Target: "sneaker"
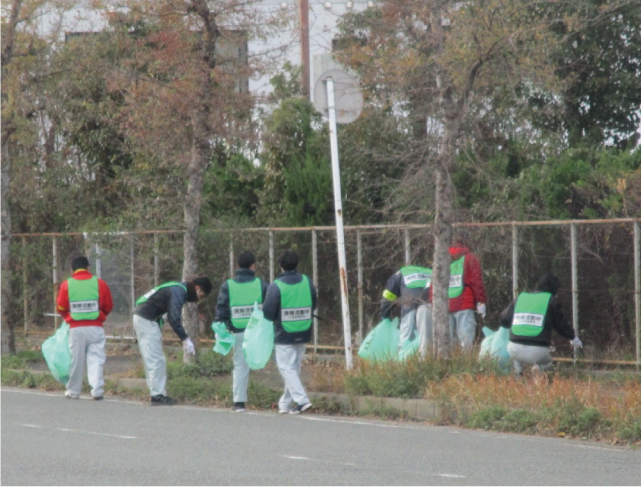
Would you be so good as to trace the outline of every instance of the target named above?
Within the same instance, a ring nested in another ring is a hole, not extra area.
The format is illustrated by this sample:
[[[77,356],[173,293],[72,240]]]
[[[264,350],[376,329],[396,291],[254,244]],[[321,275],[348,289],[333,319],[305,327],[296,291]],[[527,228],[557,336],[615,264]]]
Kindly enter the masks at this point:
[[[95,396],[94,395],[93,400],[100,401],[104,399],[103,396]]]
[[[305,403],[307,404],[299,405],[295,408],[288,413],[291,414],[297,415],[312,408],[312,404],[310,403]]]
[[[76,399],[76,400],[80,399],[80,395],[78,394],[73,394],[68,391],[66,391],[64,395],[65,395],[66,398],[71,399]]]
[[[175,399],[162,395],[151,396],[151,406],[172,406],[178,403]]]
[[[233,404],[232,411],[239,413],[247,412],[246,411],[244,402],[236,402]]]
[[[279,409],[279,414],[289,414],[291,411],[291,409]]]

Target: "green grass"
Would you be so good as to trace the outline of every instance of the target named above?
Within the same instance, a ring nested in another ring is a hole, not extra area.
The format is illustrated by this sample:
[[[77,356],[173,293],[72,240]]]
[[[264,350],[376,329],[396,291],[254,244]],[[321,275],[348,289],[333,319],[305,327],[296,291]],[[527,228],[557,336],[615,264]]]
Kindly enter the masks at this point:
[[[24,351],[14,354],[2,355],[1,359],[2,369],[23,369],[27,368],[29,363],[44,361],[44,358],[41,351]]]

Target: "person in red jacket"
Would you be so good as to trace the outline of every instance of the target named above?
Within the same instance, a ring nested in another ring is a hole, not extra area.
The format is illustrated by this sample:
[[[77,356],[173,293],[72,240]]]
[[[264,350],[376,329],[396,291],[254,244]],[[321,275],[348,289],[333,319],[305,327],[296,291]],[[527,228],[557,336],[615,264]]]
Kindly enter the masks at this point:
[[[487,300],[483,282],[481,265],[478,259],[470,250],[467,245],[468,239],[464,231],[457,233],[449,250],[451,257],[449,297],[449,315],[450,337],[451,343],[458,342],[464,350],[471,350],[476,332],[476,320],[474,314],[475,309],[481,317],[485,318]]]
[[[91,387],[91,394],[95,400],[102,400],[104,391],[103,367],[106,359],[105,346],[105,336],[103,324],[113,307],[112,295],[106,283],[89,272],[89,260],[84,256],[78,256],[72,262],[73,275],[61,284],[57,299],[57,311],[70,326],[69,339],[72,361],[65,396],[71,399],[79,399],[82,387],[85,359],[87,363],[88,381]]]

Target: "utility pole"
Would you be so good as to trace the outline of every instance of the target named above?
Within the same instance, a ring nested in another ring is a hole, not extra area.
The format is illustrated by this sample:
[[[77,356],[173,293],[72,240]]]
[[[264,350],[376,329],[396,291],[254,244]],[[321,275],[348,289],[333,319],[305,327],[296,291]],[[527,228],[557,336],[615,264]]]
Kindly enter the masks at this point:
[[[309,61],[310,57],[309,40],[309,0],[300,0],[299,4],[300,36],[301,58],[302,80],[302,90],[303,96],[309,98],[310,94],[310,68]]]

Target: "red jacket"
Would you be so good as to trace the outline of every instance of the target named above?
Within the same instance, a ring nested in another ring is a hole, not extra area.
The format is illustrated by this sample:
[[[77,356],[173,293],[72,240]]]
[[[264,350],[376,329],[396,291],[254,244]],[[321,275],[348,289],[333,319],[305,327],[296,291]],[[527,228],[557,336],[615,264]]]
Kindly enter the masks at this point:
[[[465,254],[463,279],[464,281],[464,288],[462,294],[458,297],[449,299],[449,309],[451,313],[458,311],[470,309],[475,309],[477,303],[487,303],[487,299],[484,287],[480,262],[475,255],[470,252],[469,248],[462,246],[450,247],[449,251],[452,261],[456,260]]]
[[[109,288],[103,280],[98,279],[99,293],[99,315],[97,319],[93,320],[81,320],[77,321],[72,318],[70,314],[70,308],[68,288],[68,284],[67,280],[63,281],[60,287],[57,299],[57,311],[70,326],[70,328],[85,326],[102,326],[108,315],[113,310],[113,305],[112,296]],[[84,269],[79,269],[74,272],[72,278],[79,280],[87,280],[93,277],[91,273]]]

